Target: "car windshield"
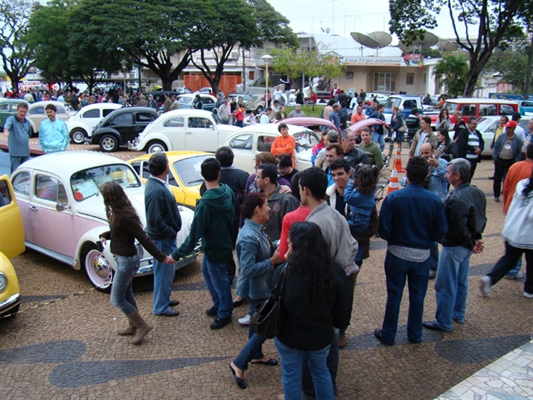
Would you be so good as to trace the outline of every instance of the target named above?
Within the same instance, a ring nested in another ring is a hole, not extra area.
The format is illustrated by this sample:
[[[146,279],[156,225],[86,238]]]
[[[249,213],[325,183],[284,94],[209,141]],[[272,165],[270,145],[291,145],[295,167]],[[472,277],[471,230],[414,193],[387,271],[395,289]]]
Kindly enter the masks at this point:
[[[204,160],[213,156],[209,155],[202,155],[200,156],[192,157],[177,161],[173,165],[176,172],[183,185],[187,187],[195,186],[203,182],[204,180],[201,174],[201,165]]]
[[[113,181],[119,183],[123,188],[136,187],[140,187],[141,183],[134,171],[130,166],[121,164],[111,164],[109,165],[99,166],[76,172],[71,176],[70,183],[75,200],[80,202],[99,193],[101,185],[107,182]]]
[[[401,102],[401,98],[391,97],[389,97],[385,105],[385,108],[390,109],[394,106],[395,106],[399,107]]]
[[[187,104],[191,104],[193,100],[193,98],[192,97],[184,96],[185,97],[180,97],[179,99],[179,103]]]
[[[306,129],[291,135],[295,138],[296,143],[296,147],[295,149],[297,153],[307,150],[313,147],[313,145],[319,142],[317,135],[311,130]]]
[[[481,132],[486,131],[495,131],[497,126],[499,125],[499,120],[496,120],[488,118],[481,118],[478,122],[477,128],[476,129]]]

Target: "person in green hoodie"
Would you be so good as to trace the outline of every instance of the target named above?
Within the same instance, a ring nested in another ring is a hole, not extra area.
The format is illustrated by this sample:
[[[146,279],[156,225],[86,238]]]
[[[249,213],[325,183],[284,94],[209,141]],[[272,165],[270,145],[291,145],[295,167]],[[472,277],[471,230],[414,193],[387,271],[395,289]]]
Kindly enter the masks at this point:
[[[235,209],[233,190],[225,184],[219,182],[221,166],[219,161],[215,158],[208,158],[201,163],[201,173],[205,181],[206,191],[198,203],[195,212],[189,235],[182,245],[171,256],[176,260],[190,254],[201,237],[203,250],[202,272],[213,301],[213,306],[206,311],[206,315],[218,317],[210,324],[210,329],[220,329],[231,322],[233,307],[231,289],[226,266],[233,258],[233,222]]]

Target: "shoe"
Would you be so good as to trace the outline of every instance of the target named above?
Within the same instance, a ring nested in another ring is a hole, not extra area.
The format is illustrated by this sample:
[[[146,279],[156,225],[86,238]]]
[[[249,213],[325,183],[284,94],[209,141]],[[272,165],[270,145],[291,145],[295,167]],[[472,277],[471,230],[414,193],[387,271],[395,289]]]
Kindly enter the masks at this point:
[[[494,201],[496,202],[500,202],[500,198],[498,197],[494,197]]]
[[[524,297],[533,299],[533,294],[531,293],[525,292],[525,290],[523,294],[524,296]]]
[[[210,324],[210,328],[214,330],[220,329],[231,323],[232,320],[231,317],[229,318],[216,318],[213,323]]]
[[[348,343],[348,340],[345,334],[341,334],[343,335],[339,335],[338,344],[339,348],[341,348],[341,349],[346,347]]]
[[[157,314],[157,316],[164,316],[171,317],[178,316],[179,314],[178,310],[170,309],[164,313],[160,314]]]
[[[505,278],[508,279],[522,279],[524,276],[524,274],[520,271],[514,275],[505,275]]]
[[[258,364],[270,366],[274,366],[278,365],[278,361],[274,359],[270,358],[270,359],[266,361],[260,360],[252,360],[251,363],[254,364]]]
[[[212,316],[217,316],[218,310],[219,309],[214,306],[207,310],[206,311],[206,315],[209,316],[214,317]]]
[[[153,328],[152,326],[143,320],[136,308],[132,313],[128,315],[128,318],[133,324],[136,328],[136,331],[134,336],[130,341],[131,344],[137,345],[141,344],[144,338]]]
[[[421,325],[425,328],[430,330],[441,331],[446,331],[440,327],[433,321],[427,321],[429,322],[425,322]]]
[[[242,297],[233,301],[233,306],[236,307],[243,305],[247,300],[246,297]]]
[[[244,389],[248,388],[247,387],[247,386],[244,379],[243,378],[239,378],[236,374],[236,372],[233,367],[231,362],[229,366],[229,367],[232,374],[235,382],[239,388]]]
[[[238,319],[238,323],[241,325],[248,326],[250,324],[251,316],[250,314],[247,314],[245,317],[241,318]]]
[[[429,277],[430,281],[431,279],[435,279],[436,278],[437,270],[431,269],[429,273]]]
[[[463,320],[459,320],[455,318],[452,318],[454,322],[455,321],[457,323],[464,324],[465,322],[464,318]]]
[[[127,328],[121,329],[117,331],[117,334],[121,336],[131,336],[135,335],[136,329],[134,322],[130,317],[131,316],[127,316],[129,322],[129,326]]]
[[[491,180],[494,180],[495,178],[496,177],[492,176],[487,179]]]
[[[169,307],[174,307],[180,304],[179,300],[171,300],[169,303]]]
[[[421,339],[416,340],[412,340],[408,338],[408,341],[413,344],[416,344],[421,343]]]
[[[394,344],[395,343],[391,343],[384,341],[384,340],[381,335],[382,329],[377,328],[374,332],[374,336],[383,344],[386,346],[393,346]]]
[[[487,297],[489,293],[492,285],[491,278],[487,276],[485,276],[481,278],[480,286],[480,290],[481,290],[483,296]]]

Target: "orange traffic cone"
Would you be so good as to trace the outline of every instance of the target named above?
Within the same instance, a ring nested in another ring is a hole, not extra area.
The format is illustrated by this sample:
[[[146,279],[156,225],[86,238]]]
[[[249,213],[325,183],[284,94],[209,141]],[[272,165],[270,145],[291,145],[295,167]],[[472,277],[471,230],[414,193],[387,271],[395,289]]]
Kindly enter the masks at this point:
[[[400,173],[404,173],[405,171],[404,169],[403,171],[401,160],[401,143],[397,143],[397,151],[394,168],[395,169]]]
[[[396,168],[393,168],[389,184],[388,185],[387,195],[394,191],[399,189],[398,174]]]

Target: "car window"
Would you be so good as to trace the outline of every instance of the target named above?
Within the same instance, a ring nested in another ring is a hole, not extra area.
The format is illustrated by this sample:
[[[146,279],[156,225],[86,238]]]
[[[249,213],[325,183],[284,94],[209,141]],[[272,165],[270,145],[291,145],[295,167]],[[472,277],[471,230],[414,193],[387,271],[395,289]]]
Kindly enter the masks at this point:
[[[62,106],[56,106],[57,111],[55,112],[58,114],[67,114],[67,110]]]
[[[1,182],[0,180],[0,207],[2,207],[11,203],[12,199],[11,198],[10,192],[7,185],[7,182],[2,180]]]
[[[511,115],[517,111],[511,106],[506,104],[501,104],[500,107],[500,115]]]
[[[9,109],[9,104],[7,103],[0,103],[0,111],[8,111]]]
[[[104,109],[103,112],[103,117],[105,117],[114,111],[116,110],[114,109]]]
[[[472,104],[463,104],[461,108],[461,112],[463,116],[475,116],[476,114],[476,106]]]
[[[213,104],[215,103],[212,98],[208,97],[202,97],[202,100],[204,104]]]
[[[401,98],[389,98],[386,103],[385,107],[388,109],[392,108],[394,106],[399,106],[401,101]]]
[[[415,107],[417,107],[417,103],[416,100],[412,100],[413,99],[409,100],[405,100],[404,103],[403,108],[409,110]]]
[[[133,120],[133,116],[132,113],[123,113],[119,115],[118,115],[113,118],[113,124],[118,125],[128,124],[132,124]]]
[[[100,116],[100,110],[96,109],[86,111],[83,115],[83,118],[99,118]]]
[[[173,127],[180,128],[184,127],[184,117],[173,117],[175,118],[171,118],[164,122],[164,127]]]
[[[315,133],[309,130],[303,130],[305,131],[298,132],[292,135],[295,139],[296,143],[296,147],[295,149],[297,153],[307,150],[313,147],[313,145],[319,142],[318,138]]]
[[[29,172],[28,171],[24,171],[17,174],[15,176],[12,180],[12,182],[14,189],[15,193],[21,194],[24,195],[29,196],[30,192],[30,182],[31,176]]]
[[[230,148],[235,149],[252,150],[253,140],[253,135],[251,134],[243,134],[245,135],[240,135],[236,137],[230,141],[229,146]]]
[[[180,180],[183,182],[184,186],[188,187],[197,185],[203,182],[204,180],[201,174],[201,165],[204,160],[211,157],[213,157],[209,155],[200,156],[188,158],[174,162],[173,166]],[[173,184],[177,186],[177,183]],[[172,184],[171,182],[168,183]]]
[[[521,106],[524,107],[533,107],[533,102],[531,102],[525,101],[521,103]]]
[[[258,135],[257,140],[257,151],[262,152],[270,152],[272,144],[275,139],[275,137],[263,135],[262,136]]]
[[[496,105],[492,104],[480,104],[479,107],[479,116],[493,116],[497,115],[496,112]]]
[[[188,96],[183,96],[185,97],[180,97],[178,100],[179,103],[184,104],[191,104],[193,100],[193,98]]]
[[[188,120],[188,127],[191,128],[209,128],[213,127],[213,124],[211,120],[207,118],[199,117],[189,117]]]
[[[35,195],[37,198],[49,201],[63,203],[68,203],[68,201],[65,190],[63,184],[54,177],[42,174],[37,174],[35,180]]]
[[[33,115],[43,114],[45,113],[45,109],[44,106],[36,106],[28,111],[28,114]]]
[[[140,187],[141,183],[134,171],[129,165],[118,164],[114,165],[107,165],[99,166],[76,172],[71,176],[70,183],[73,194],[76,201],[82,201],[92,196],[99,194],[101,185],[111,181],[119,183],[123,187],[127,188],[132,187]]]
[[[150,122],[156,118],[154,114],[150,113],[143,113],[141,112],[136,114],[136,122],[145,123]]]

